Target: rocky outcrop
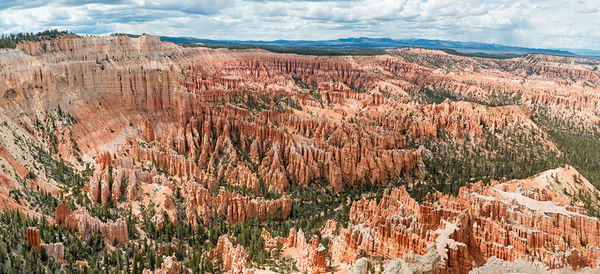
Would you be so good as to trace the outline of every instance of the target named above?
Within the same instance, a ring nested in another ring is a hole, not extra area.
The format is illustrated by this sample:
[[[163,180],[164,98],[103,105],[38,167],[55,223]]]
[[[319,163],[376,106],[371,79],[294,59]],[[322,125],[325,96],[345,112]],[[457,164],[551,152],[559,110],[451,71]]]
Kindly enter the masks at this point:
[[[391,59],[386,59],[384,65],[390,69],[398,67],[404,70],[394,70],[403,73],[405,80],[416,85],[405,83],[405,88],[419,93],[423,87],[448,93],[462,99],[498,105],[516,104],[530,108],[537,114],[561,126],[565,126],[575,130],[589,133],[598,131],[597,116],[598,97],[596,93],[600,76],[597,70],[598,62],[583,58],[563,57],[535,54],[499,61],[482,58],[477,59],[454,56],[434,51],[408,49],[395,51],[394,54],[405,61],[401,62]],[[451,68],[457,74],[438,74],[445,68]],[[417,62],[420,66],[412,64]]]
[[[216,248],[210,250],[209,258],[215,258],[215,256],[220,256],[223,263],[223,270],[227,273],[253,273],[253,271],[250,271],[248,267],[248,256],[243,246],[238,244],[234,245],[231,240],[235,242],[235,238],[231,238],[229,235],[225,234],[220,236],[217,242]]]
[[[67,205],[63,203],[57,206],[55,211],[57,223],[70,229],[75,229],[79,234],[81,238],[86,238],[92,234],[97,233],[101,233],[103,239],[111,243],[125,244],[129,241],[126,223],[122,218],[115,221],[102,222],[101,220],[95,217],[91,217],[85,208],[80,208],[74,211],[70,210]]]
[[[64,262],[64,245],[61,243],[57,243],[49,244],[41,243],[38,229],[34,227],[28,227],[26,231],[26,239],[30,246],[38,252],[41,252],[42,249],[44,249],[49,257],[54,258],[58,262]]]
[[[405,56],[416,56],[414,51],[402,50],[383,57],[328,57],[281,55],[259,51],[230,51],[180,48],[147,36],[133,38],[116,36],[99,38],[77,38],[24,44],[19,47],[23,54],[2,58],[1,67],[22,63],[18,70],[2,72],[4,83],[1,94],[10,92],[16,99],[1,104],[3,108],[22,111],[28,118],[23,121],[24,126],[35,120],[37,113],[50,114],[49,108],[60,106],[78,123],[65,125],[75,141],[63,140],[67,148],[77,144],[85,161],[96,157],[97,166],[89,186],[90,197],[99,203],[139,198],[139,187],[131,183],[130,173],[112,162],[124,158],[139,160],[171,175],[186,179],[195,178],[209,189],[221,182],[259,193],[262,187],[281,192],[296,183],[306,186],[315,182],[325,182],[338,191],[365,183],[383,183],[408,175],[418,175],[424,170],[420,153],[414,150],[414,142],[426,142],[440,138],[439,133],[446,132],[458,139],[483,138],[484,132],[501,133],[505,130],[524,132],[535,130],[528,112],[518,107],[489,108],[468,103],[445,102],[439,105],[415,105],[413,89],[418,87],[445,88],[463,94],[485,95],[491,90],[512,91],[508,86],[500,88],[484,78],[474,84],[458,75],[442,74],[424,64],[411,64]],[[438,59],[452,59],[453,64],[482,68],[499,66],[492,62],[477,65],[476,61],[423,50],[415,53],[433,62]],[[26,98],[47,103],[43,109],[34,109],[35,104],[28,104]],[[549,104],[552,100],[543,101],[523,95],[523,100]],[[61,95],[61,90],[73,90],[68,98]]]
[[[432,208],[428,206],[418,204],[402,189],[395,189],[388,195],[384,195],[379,204],[372,200],[364,199],[353,203],[350,212],[350,221],[348,228],[340,230],[339,235],[332,243],[332,257],[338,260],[350,262],[355,261],[361,253],[372,256],[381,256],[389,258],[395,258],[402,257],[412,251],[422,254],[426,252],[428,244],[437,236],[434,232],[441,227],[441,218],[431,214]]]
[[[168,130],[154,133],[157,144],[152,148],[141,147],[137,142],[131,143],[132,157],[151,162],[175,175],[199,178],[208,177],[213,181],[222,180],[257,193],[260,187],[259,178],[263,179],[266,187],[280,191],[285,191],[292,182],[308,185],[315,180],[326,179],[336,190],[342,190],[345,181],[352,184],[369,179],[372,182],[385,181],[406,174],[419,167],[422,161],[418,152],[402,149],[403,137],[396,135],[387,139],[380,134],[374,132],[372,137],[360,137],[359,130],[339,127],[321,120],[307,119],[293,115],[271,111],[263,111],[253,123],[244,122],[248,117],[248,112],[226,107],[221,109],[213,107],[211,111],[191,118],[184,128],[169,127]],[[338,147],[349,134],[357,142],[354,146]],[[327,132],[337,129],[341,132],[324,140]],[[264,126],[276,124],[285,130]],[[378,148],[381,141],[386,142],[383,149]],[[294,129],[293,133],[285,133],[289,129]],[[236,116],[240,120],[231,120]],[[228,155],[225,159],[222,155]]]
[[[432,274],[437,273],[438,270],[436,270],[440,261],[440,254],[436,251],[434,243],[428,246],[428,252],[424,255],[420,255],[410,252],[402,258],[399,258],[391,260],[386,263],[383,268],[383,273],[386,274],[407,273],[422,274]]]
[[[296,266],[299,271],[306,273],[313,273],[317,274],[326,272],[326,249],[319,241],[319,237],[315,235],[307,242],[304,234],[302,230],[296,231],[296,228],[291,228],[287,238],[278,237],[272,238],[270,234],[267,230],[263,229],[261,236],[264,242],[265,250],[272,251],[275,247],[280,246],[284,252],[292,249],[300,253],[293,259],[296,259]]]
[[[37,56],[52,57],[54,62],[65,61],[83,61],[92,60],[94,61],[107,58],[116,59],[135,58],[141,56],[156,55],[164,55],[176,50],[177,48],[174,44],[166,43],[160,41],[159,37],[149,36],[141,36],[137,38],[132,38],[125,36],[108,36],[106,37],[97,37],[94,39],[90,39],[83,37],[74,37],[66,39],[45,40],[34,42],[23,42],[18,44],[18,49],[31,56]]]
[[[146,274],[152,274],[150,273],[159,274],[173,274],[186,273],[190,273],[190,272],[183,264],[183,263],[177,261],[177,259],[174,255],[170,256],[167,256],[163,255],[162,259],[162,263],[160,267],[154,271],[148,270],[149,269],[144,269],[143,273]]]
[[[320,274],[326,272],[326,250],[320,242],[318,236],[313,236],[308,243],[302,250],[301,253],[297,259],[297,263],[296,264],[299,271],[312,274]]]
[[[368,272],[368,259],[364,257],[355,261],[352,267],[349,272],[349,274],[367,274]]]
[[[273,238],[269,232],[265,229],[263,228],[261,233],[261,237],[264,242],[264,247],[268,252],[272,252],[274,249],[278,247],[278,246],[282,248],[289,247],[288,240],[287,238],[280,237],[280,236]]]
[[[225,217],[227,221],[233,224],[238,223],[244,223],[256,217],[263,221],[269,218],[280,218],[285,219],[290,215],[291,211],[292,202],[289,196],[284,193],[279,199],[271,200],[261,198],[253,199],[234,192],[229,192],[221,188],[216,196],[211,195],[208,189],[194,181],[191,180],[184,183],[182,190],[184,197],[186,197],[186,215],[191,224],[206,224],[214,215]]]
[[[585,274],[597,273],[596,269],[585,268],[576,270],[568,266],[564,268],[549,270],[545,267],[526,260],[518,259],[514,261],[505,261],[501,260],[496,257],[490,257],[484,265],[474,269],[469,272],[471,274],[503,273],[523,273],[538,274],[551,273],[555,274],[578,273],[587,273]]]
[[[304,250],[306,245],[306,238],[301,228],[298,232],[295,228],[291,228],[288,237],[286,241],[287,247],[297,248],[300,250]]]
[[[47,183],[58,195],[58,183],[40,168],[42,161],[26,157],[32,150],[7,137],[12,130],[21,132],[34,147],[51,148],[79,168],[95,161],[94,172],[84,189],[96,204],[112,203],[122,209],[128,202],[136,207],[158,201],[157,208],[171,216],[180,199],[171,195],[181,191],[188,221],[197,226],[218,215],[231,223],[243,223],[252,219],[289,218],[293,199],[284,193],[292,187],[317,185],[340,191],[365,184],[383,184],[403,178],[421,180],[428,170],[422,159],[440,156],[435,149],[450,143],[474,152],[483,151],[494,157],[499,148],[536,146],[534,150],[559,152],[542,128],[535,124],[532,118],[579,132],[592,133],[600,132],[598,63],[595,59],[533,55],[501,60],[455,56],[439,51],[420,49],[397,49],[380,56],[307,56],[275,53],[259,50],[217,50],[202,48],[185,48],[150,37],[108,36],[21,43],[17,49],[0,50],[0,117],[15,128],[1,125],[0,158],[17,172],[9,176],[10,168],[0,174],[2,186],[18,188],[17,175],[24,178],[31,172],[40,174],[37,180],[27,179],[28,185]],[[322,236],[332,237],[332,256],[349,263],[363,254],[391,258],[407,257],[416,264],[434,243],[442,271],[463,272],[484,263],[487,258],[538,260],[552,269],[566,265],[595,267],[598,243],[595,219],[587,217],[579,202],[563,195],[563,189],[574,194],[582,188],[574,182],[555,185],[537,180],[496,183],[491,186],[476,185],[463,189],[458,198],[436,195],[437,202],[418,204],[402,189],[396,189],[377,202],[364,199],[353,203],[346,229],[328,221]],[[63,203],[56,208],[56,221],[79,232],[81,236],[98,232],[108,241],[127,243],[128,237],[123,220],[102,222],[81,209],[72,212]],[[308,244],[302,232],[293,230],[288,238],[263,239],[268,250],[279,244],[302,251],[301,267],[307,271],[321,271],[322,251],[312,238]],[[6,194],[3,205],[18,206]]]
[[[439,257],[430,272],[438,268],[453,272],[465,272],[484,263],[489,258],[493,256],[503,260],[512,261],[518,259],[537,261],[552,269],[570,266],[574,268],[587,267],[595,268],[600,255],[597,251],[600,245],[599,219],[587,216],[585,211],[572,206],[571,198],[563,193],[577,187],[578,192],[589,192],[595,196],[598,191],[585,180],[571,168],[567,167],[542,173],[530,179],[509,181],[502,183],[493,181],[488,187],[480,183],[461,188],[458,197],[436,194],[436,203],[417,204],[402,187],[384,195],[380,202],[363,199],[352,204],[348,228],[342,229],[332,242],[331,252],[334,259],[349,262],[356,260],[360,254],[390,258],[405,258],[403,263],[417,263],[419,270],[423,266],[418,255]],[[434,246],[437,253],[430,256]]]
[[[316,91],[325,93],[326,104],[333,104],[334,94],[341,94],[350,104],[367,102],[365,107],[383,105],[384,101],[380,94],[359,93],[352,89],[368,89],[374,73],[349,63],[343,58],[272,56],[259,52],[228,52],[224,55],[212,50],[186,50],[159,41],[154,37],[116,37],[92,39],[79,38],[22,44],[19,49],[48,65],[7,73],[7,89],[14,89],[16,98],[10,105],[31,114],[48,112],[32,108],[23,101],[36,86],[46,91],[34,99],[53,102],[61,89],[76,90],[69,99],[81,103],[56,102],[78,122],[68,126],[84,158],[97,157],[98,165],[89,189],[92,200],[104,203],[110,199],[118,199],[124,195],[114,191],[119,182],[112,184],[106,168],[115,154],[116,147],[129,137],[140,138],[150,143],[150,147],[137,145],[123,148],[132,151],[131,158],[150,161],[156,166],[174,175],[200,178],[204,175],[258,192],[261,178],[267,188],[283,191],[292,183],[307,185],[317,180],[327,180],[338,191],[346,184],[354,184],[364,181],[378,182],[393,179],[417,168],[421,160],[415,151],[398,151],[399,146],[380,147],[378,143],[386,134],[369,129],[369,134],[358,137],[362,129],[352,129],[360,143],[343,151],[326,139],[332,128],[352,128],[342,124],[318,117],[307,117],[304,113],[278,112],[268,105],[282,99],[315,104],[303,95],[295,94],[298,88],[290,78],[319,87]],[[260,98],[267,106],[257,113],[251,108],[238,103],[239,96]],[[264,88],[253,95],[241,93],[242,87],[260,87]],[[17,72],[31,77],[16,77]],[[393,139],[402,139],[396,134]]]
[[[506,60],[475,59],[450,55],[439,51],[418,49],[398,49],[377,57],[325,57],[276,54],[257,50],[235,51],[182,48],[154,37],[112,37],[72,38],[19,44],[19,50],[7,51],[0,60],[0,67],[17,67],[12,70],[3,70],[0,95],[14,99],[0,102],[11,116],[31,129],[38,113],[48,116],[59,104],[78,122],[67,126],[73,138],[62,138],[68,148],[77,143],[84,158],[89,160],[107,150],[113,152],[130,137],[147,141],[142,147],[127,147],[137,152],[126,156],[151,161],[156,166],[178,176],[197,177],[204,175],[258,192],[261,179],[267,187],[283,191],[292,183],[308,184],[325,180],[338,191],[347,184],[384,182],[420,170],[420,155],[406,146],[420,138],[430,139],[447,130],[453,137],[480,136],[483,128],[498,132],[521,122],[530,124],[526,111],[513,107],[489,108],[447,103],[437,106],[415,104],[423,95],[421,89],[442,90],[463,99],[494,105],[520,104],[555,119],[570,121],[586,132],[597,128],[598,116],[595,109],[600,101],[594,89],[598,79],[597,62],[589,59],[532,55]],[[97,174],[91,188],[91,197],[101,202],[122,195],[111,190],[102,174]],[[557,77],[584,85],[576,91],[546,82]],[[65,96],[61,92],[65,90],[74,91]],[[529,127],[517,129],[526,132]]]
[[[40,252],[40,248],[41,246],[40,244],[39,231],[37,228],[33,227],[28,227],[26,231],[26,239],[29,244],[31,247],[39,252]]]
[[[133,201],[139,197],[139,179],[145,179],[148,183],[157,181],[148,172],[144,172],[140,170],[124,168],[117,169],[109,168],[102,169],[96,168],[88,186],[90,196],[93,201],[103,204],[107,203],[110,200],[115,203],[122,200]]]
[[[61,243],[55,243],[51,244],[41,244],[41,248],[45,249],[48,255],[48,256],[54,258],[56,261],[61,262],[65,262],[64,257],[65,249],[63,244]]]
[[[165,184],[166,178],[161,178],[155,169],[149,172],[134,167],[131,159],[121,158],[113,160],[111,154],[106,151],[96,156],[96,167],[88,185],[86,187],[92,200],[99,203],[104,204],[110,200],[115,203],[122,200],[133,201],[139,197],[139,181],[141,180],[147,183],[158,183]]]

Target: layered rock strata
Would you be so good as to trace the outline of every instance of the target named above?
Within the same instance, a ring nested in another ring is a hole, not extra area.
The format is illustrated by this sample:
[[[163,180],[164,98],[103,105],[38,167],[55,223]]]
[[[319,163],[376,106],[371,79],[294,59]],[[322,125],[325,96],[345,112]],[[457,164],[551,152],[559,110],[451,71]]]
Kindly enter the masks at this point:
[[[39,252],[40,252],[40,250],[41,244],[40,246],[39,230],[36,228],[32,227],[28,227],[26,231],[26,239],[28,243],[29,243],[31,247]]]
[[[49,244],[41,243],[38,229],[34,227],[28,227],[26,231],[26,241],[30,244],[32,248],[39,252],[43,249],[45,250],[48,256],[53,258],[59,262],[64,262],[64,245],[61,243],[57,243]]]
[[[284,193],[279,199],[272,200],[261,198],[252,199],[246,196],[236,193],[229,192],[221,188],[216,196],[212,196],[208,189],[193,181],[184,182],[182,193],[186,199],[186,214],[190,223],[194,224],[207,224],[213,216],[219,216],[225,217],[227,221],[233,224],[238,223],[244,223],[256,217],[263,221],[269,218],[273,219],[278,218],[285,219],[291,214],[292,201],[288,195]]]
[[[293,199],[284,193],[292,187],[318,185],[341,191],[366,184],[382,184],[403,178],[420,179],[428,171],[422,159],[433,153],[419,146],[437,147],[445,142],[494,155],[498,149],[508,146],[510,137],[539,150],[560,153],[547,135],[533,120],[564,126],[579,134],[600,132],[599,63],[596,59],[533,55],[501,60],[455,56],[440,51],[419,49],[397,49],[380,56],[304,56],[255,50],[230,50],[180,47],[153,37],[108,36],[21,43],[17,49],[0,50],[0,158],[2,165],[0,172],[0,206],[28,211],[30,205],[9,195],[9,190],[21,187],[20,177],[30,186],[57,196],[65,182],[55,176],[50,176],[38,156],[47,150],[81,168],[95,162],[94,173],[84,189],[94,203],[112,203],[121,209],[130,203],[136,210],[155,201],[173,217],[173,198],[180,189],[188,221],[197,226],[218,215],[231,223],[242,223],[252,219],[289,218]],[[594,267],[597,256],[596,219],[587,217],[580,201],[573,199],[583,186],[563,176],[558,185],[542,178],[472,186],[461,190],[458,198],[435,194],[437,202],[418,204],[401,189],[394,190],[377,203],[365,200],[353,203],[348,226],[339,232],[333,231],[334,223],[328,222],[322,234],[334,237],[333,257],[348,263],[362,254],[392,258],[406,257],[411,250],[424,257],[433,243],[440,258],[440,270],[464,272],[495,256],[504,260],[537,260],[554,269],[565,265]],[[123,220],[104,223],[81,209],[72,212],[64,204],[56,207],[56,221],[85,235],[100,232],[106,240],[125,244],[129,240]],[[308,245],[302,233],[294,231],[287,239],[271,239],[264,244],[271,249],[279,243],[301,250],[301,267],[307,271],[321,271],[322,251],[312,238]],[[269,191],[282,194],[280,199],[267,199],[260,196]],[[594,197],[596,192],[585,184],[585,191]],[[412,262],[420,262],[421,257],[410,255]],[[43,246],[28,234],[33,244]]]
[[[301,253],[297,259],[297,267],[299,271],[312,274],[317,274],[326,273],[326,251],[322,244],[320,244],[318,236],[313,236],[308,243],[303,249]]]
[[[575,268],[586,267],[595,268],[600,257],[600,222],[597,218],[587,216],[584,209],[573,205],[571,199],[562,192],[577,186],[579,190],[594,195],[599,192],[585,180],[572,168],[567,167],[545,172],[529,179],[504,182],[493,182],[488,186],[478,183],[461,189],[458,196],[436,195],[436,202],[419,204],[413,200],[403,188],[398,188],[383,196],[380,202],[365,199],[352,203],[348,228],[343,228],[333,241],[331,250],[333,259],[350,262],[355,261],[360,254],[390,258],[401,258],[412,252],[423,255],[428,254],[430,244],[434,246],[440,261],[433,266],[450,272],[466,272],[475,267],[483,264],[492,256],[508,261],[519,259],[540,262],[550,269],[562,268],[568,265]]]
[[[220,256],[223,263],[223,270],[227,273],[255,273],[248,268],[248,256],[243,246],[237,244],[233,245],[232,240],[235,242],[235,238],[232,239],[229,235],[225,234],[220,236],[217,242],[217,246],[213,249],[211,249],[209,254],[209,258],[215,258],[215,256]]]
[[[85,208],[80,208],[74,211],[71,211],[66,204],[59,204],[56,208],[55,213],[56,219],[59,224],[71,229],[75,229],[79,234],[81,238],[86,238],[90,235],[96,233],[101,233],[103,239],[111,243],[115,243],[124,244],[129,242],[129,240],[126,223],[122,218],[115,221],[102,222],[101,220],[95,217],[91,217]]]

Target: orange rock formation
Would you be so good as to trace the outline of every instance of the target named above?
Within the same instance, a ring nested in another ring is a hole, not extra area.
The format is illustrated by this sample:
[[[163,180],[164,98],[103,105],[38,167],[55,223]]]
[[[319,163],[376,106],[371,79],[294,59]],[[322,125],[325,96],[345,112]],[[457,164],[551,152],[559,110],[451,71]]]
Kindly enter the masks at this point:
[[[55,212],[58,223],[71,229],[74,229],[79,232],[81,238],[84,238],[93,233],[101,233],[104,240],[113,243],[118,243],[123,244],[129,241],[126,223],[123,219],[119,219],[116,221],[103,222],[99,219],[95,217],[91,217],[85,208],[80,208],[74,211],[71,211],[66,204],[59,204],[56,208]]]
[[[26,180],[57,196],[60,182],[38,166],[44,164],[32,157],[29,144],[51,150],[82,170],[86,163],[95,163],[93,175],[84,188],[93,202],[104,204],[110,202],[122,209],[128,203],[137,206],[160,200],[159,208],[173,212],[171,195],[181,190],[189,223],[196,225],[207,222],[217,214],[231,223],[243,223],[253,218],[289,218],[293,200],[285,192],[292,186],[318,184],[340,191],[367,183],[380,184],[406,177],[421,177],[427,170],[423,160],[428,151],[417,147],[450,139],[460,145],[484,146],[489,138],[501,145],[509,133],[524,136],[548,151],[558,151],[543,129],[532,120],[532,116],[585,133],[600,133],[599,62],[595,59],[534,55],[502,60],[453,56],[440,51],[419,49],[397,49],[380,56],[307,56],[274,53],[261,50],[231,50],[181,47],[152,37],[113,36],[76,38],[20,43],[18,49],[0,50],[0,144],[0,160],[9,167],[0,169],[0,206],[27,210],[28,205],[9,196],[8,190],[20,187],[18,178],[34,172],[39,178]],[[395,189],[378,203],[366,200],[353,203],[348,227],[335,232],[330,221],[321,234],[335,237],[331,251],[335,259],[350,262],[361,253],[390,258],[402,257],[412,250],[423,256],[432,242],[440,256],[443,270],[465,272],[484,263],[487,258],[539,260],[552,269],[568,265],[595,267],[599,252],[597,220],[586,216],[584,211],[552,185],[522,180],[463,188],[458,198],[437,195],[438,202],[418,204],[402,189]],[[63,203],[56,208],[56,221],[79,232],[82,237],[99,231],[108,242],[128,243],[127,229],[124,220],[104,222],[90,216],[83,208],[72,211]],[[315,238],[307,244],[303,233],[294,230],[287,239],[271,239],[265,243],[268,249],[279,242],[302,251],[298,269],[316,273],[322,271],[323,254]],[[227,255],[229,269],[245,269],[243,253],[228,238],[218,239]],[[441,92],[457,100],[425,105],[430,92]],[[266,199],[260,195],[269,191],[281,193],[281,199]],[[39,250],[41,246],[31,231],[26,239]],[[570,194],[579,188],[567,187]]]
[[[28,227],[26,231],[26,237],[27,241],[31,246],[33,248],[39,252],[40,252],[40,246],[39,230],[36,228],[32,227]]]
[[[220,255],[223,263],[223,270],[227,273],[252,273],[254,272],[248,269],[248,256],[243,246],[238,244],[234,245],[231,241],[233,239],[234,243],[236,238],[232,238],[226,234],[220,236],[218,240],[216,248],[211,250],[209,256],[211,258]]]
[[[43,249],[46,250],[47,254],[54,259],[59,262],[64,262],[64,244],[60,243],[49,244],[41,243],[39,235],[39,230],[34,227],[28,227],[26,231],[26,239],[30,246],[39,252]]]
[[[284,193],[281,198],[274,200],[269,200],[262,198],[252,199],[237,193],[232,193],[220,188],[218,196],[212,196],[206,188],[193,181],[188,181],[183,186],[183,194],[186,198],[186,214],[189,220],[192,224],[207,223],[215,214],[226,218],[228,222],[234,224],[239,222],[244,223],[256,217],[263,221],[269,218],[281,218],[285,219],[290,215],[291,211],[292,202],[288,195]]]
[[[298,258],[297,263],[298,270],[304,272],[313,274],[317,274],[326,273],[326,251],[324,247],[320,244],[318,236],[313,236],[309,242],[302,251],[302,252]]]
[[[317,274],[326,273],[326,250],[320,242],[318,236],[314,236],[307,242],[302,230],[296,231],[296,229],[292,227],[287,238],[277,237],[273,239],[267,230],[263,229],[261,237],[264,241],[265,248],[269,251],[272,251],[279,243],[284,252],[292,248],[300,252],[294,259],[296,259],[296,265],[298,270],[305,273]]]
[[[509,261],[519,259],[539,261],[551,269],[561,268],[567,265],[574,267],[596,267],[600,252],[596,252],[600,244],[600,222],[597,218],[586,216],[583,210],[571,207],[562,191],[573,185],[573,169],[569,167],[543,173],[532,179],[511,181],[503,183],[493,182],[489,187],[480,183],[461,188],[459,196],[437,195],[437,202],[420,204],[414,201],[403,188],[393,189],[390,194],[385,194],[379,203],[364,198],[352,204],[349,226],[341,230],[332,243],[332,255],[335,260],[353,262],[361,254],[391,258],[402,257],[412,251],[422,255],[426,254],[430,244],[434,243],[441,259],[440,268],[450,272],[467,272],[474,267],[482,265],[492,256]],[[599,193],[586,180],[584,191]],[[552,178],[558,178],[556,184]]]

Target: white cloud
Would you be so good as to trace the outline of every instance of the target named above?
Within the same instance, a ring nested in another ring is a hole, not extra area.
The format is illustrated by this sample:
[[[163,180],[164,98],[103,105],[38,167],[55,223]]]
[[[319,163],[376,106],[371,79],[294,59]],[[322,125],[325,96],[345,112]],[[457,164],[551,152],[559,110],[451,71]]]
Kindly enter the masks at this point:
[[[419,38],[490,42],[521,46],[563,48],[567,47],[597,49],[600,41],[598,10],[600,5],[597,0],[532,0],[518,1],[496,0],[481,1],[477,0],[402,0],[310,1],[206,0],[116,0],[82,0],[26,1],[6,0],[0,3],[0,32],[37,31],[49,28],[68,29],[77,33],[102,34],[117,32],[140,33],[174,36],[190,36],[217,39],[252,39],[259,40],[282,39],[330,39],[362,36],[400,38]]]

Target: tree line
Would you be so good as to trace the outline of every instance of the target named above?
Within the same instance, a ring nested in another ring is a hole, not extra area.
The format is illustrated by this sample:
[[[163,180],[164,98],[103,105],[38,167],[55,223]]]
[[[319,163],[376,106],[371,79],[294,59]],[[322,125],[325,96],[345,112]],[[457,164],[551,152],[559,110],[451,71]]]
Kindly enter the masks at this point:
[[[15,34],[16,33],[4,34],[0,35],[0,48],[16,48],[17,44],[23,42],[28,41],[32,41],[53,40],[65,36],[74,36],[74,34],[68,31],[60,31],[57,29],[53,29],[51,30],[45,30],[40,32],[34,33],[24,33],[20,32]]]

